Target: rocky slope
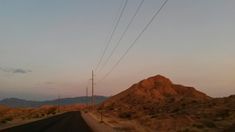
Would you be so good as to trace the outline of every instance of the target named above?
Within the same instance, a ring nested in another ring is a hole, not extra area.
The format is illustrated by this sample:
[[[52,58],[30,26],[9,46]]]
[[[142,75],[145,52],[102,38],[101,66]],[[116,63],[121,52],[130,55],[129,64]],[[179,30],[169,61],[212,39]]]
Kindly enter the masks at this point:
[[[170,131],[224,131],[232,128],[235,123],[235,97],[233,96],[226,98],[214,99],[199,91],[192,87],[189,87],[172,83],[169,79],[160,75],[156,75],[158,76],[151,77],[140,82],[135,84],[128,89],[108,99],[103,103],[99,106],[98,110],[102,110],[104,114],[115,117],[125,120],[133,120],[138,121],[141,125],[149,127],[153,131],[167,132]]]

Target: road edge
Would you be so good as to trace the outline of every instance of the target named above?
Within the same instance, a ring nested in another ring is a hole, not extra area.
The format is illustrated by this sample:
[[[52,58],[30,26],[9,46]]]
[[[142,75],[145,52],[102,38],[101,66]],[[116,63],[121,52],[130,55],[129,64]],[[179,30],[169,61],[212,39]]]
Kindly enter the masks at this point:
[[[86,113],[82,111],[81,112],[82,117],[91,129],[95,132],[105,132],[103,131],[108,132],[115,132],[115,131],[112,127],[107,125],[108,124],[102,123],[92,117],[89,113]]]

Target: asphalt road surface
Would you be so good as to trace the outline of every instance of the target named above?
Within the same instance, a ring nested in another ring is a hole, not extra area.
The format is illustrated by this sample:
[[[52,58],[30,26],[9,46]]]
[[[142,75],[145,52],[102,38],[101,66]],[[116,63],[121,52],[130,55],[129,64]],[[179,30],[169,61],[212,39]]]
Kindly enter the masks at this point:
[[[27,124],[10,128],[0,131],[1,132],[92,132],[88,125],[86,123],[81,116],[81,113],[79,112],[70,112],[63,114],[59,115],[49,118],[41,120]]]

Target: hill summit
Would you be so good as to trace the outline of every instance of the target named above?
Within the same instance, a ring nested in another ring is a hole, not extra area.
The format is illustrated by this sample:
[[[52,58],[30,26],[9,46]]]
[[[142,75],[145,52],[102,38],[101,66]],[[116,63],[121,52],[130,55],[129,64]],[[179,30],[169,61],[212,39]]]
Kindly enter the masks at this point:
[[[166,104],[166,103],[182,101],[182,100],[189,101],[205,101],[210,99],[210,97],[205,94],[201,92],[196,90],[195,88],[181,85],[175,84],[169,79],[161,75],[157,75],[141,81],[131,86],[131,87],[124,91],[114,96],[107,100],[103,103],[103,106],[108,106],[112,105],[112,106],[116,105],[120,106],[124,105],[130,107],[138,107],[138,105],[150,105],[150,104],[155,106],[162,105]]]

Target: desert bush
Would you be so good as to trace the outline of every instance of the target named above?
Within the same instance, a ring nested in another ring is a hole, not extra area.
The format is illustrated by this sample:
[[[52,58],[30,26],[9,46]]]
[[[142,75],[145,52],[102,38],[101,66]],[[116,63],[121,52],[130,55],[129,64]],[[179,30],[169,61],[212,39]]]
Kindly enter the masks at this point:
[[[218,112],[217,112],[216,116],[219,117],[221,117],[223,119],[229,116],[229,110],[227,109],[223,110],[222,110]]]
[[[203,129],[204,128],[203,124],[194,124],[191,126],[198,128],[199,129]]]
[[[209,120],[203,120],[202,122],[204,125],[205,126],[209,128],[215,128],[216,126],[213,121]]]
[[[47,115],[54,114],[52,115],[56,114],[56,111],[57,109],[53,107],[54,108],[50,108],[46,113]]]
[[[133,113],[131,112],[123,112],[119,114],[120,119],[121,118],[124,118],[129,119],[133,117]]]
[[[108,105],[107,110],[113,111],[114,110],[114,106],[112,105],[110,106],[109,107]]]
[[[4,124],[8,122],[7,121],[3,119],[1,121],[0,119],[0,124]]]
[[[187,107],[186,106],[186,103],[182,103],[181,106],[183,108]]]
[[[171,113],[177,113],[181,111],[181,109],[180,108],[176,108],[172,110]]]
[[[40,118],[40,115],[39,114],[35,114],[31,117],[34,118]]]
[[[0,120],[0,123],[4,124],[8,122],[13,120],[13,118],[11,117],[5,117],[7,118],[2,118],[4,119]]]
[[[201,130],[196,129],[198,128],[190,127],[186,127],[188,128],[183,128],[183,129],[176,131],[179,132],[201,132]]]

